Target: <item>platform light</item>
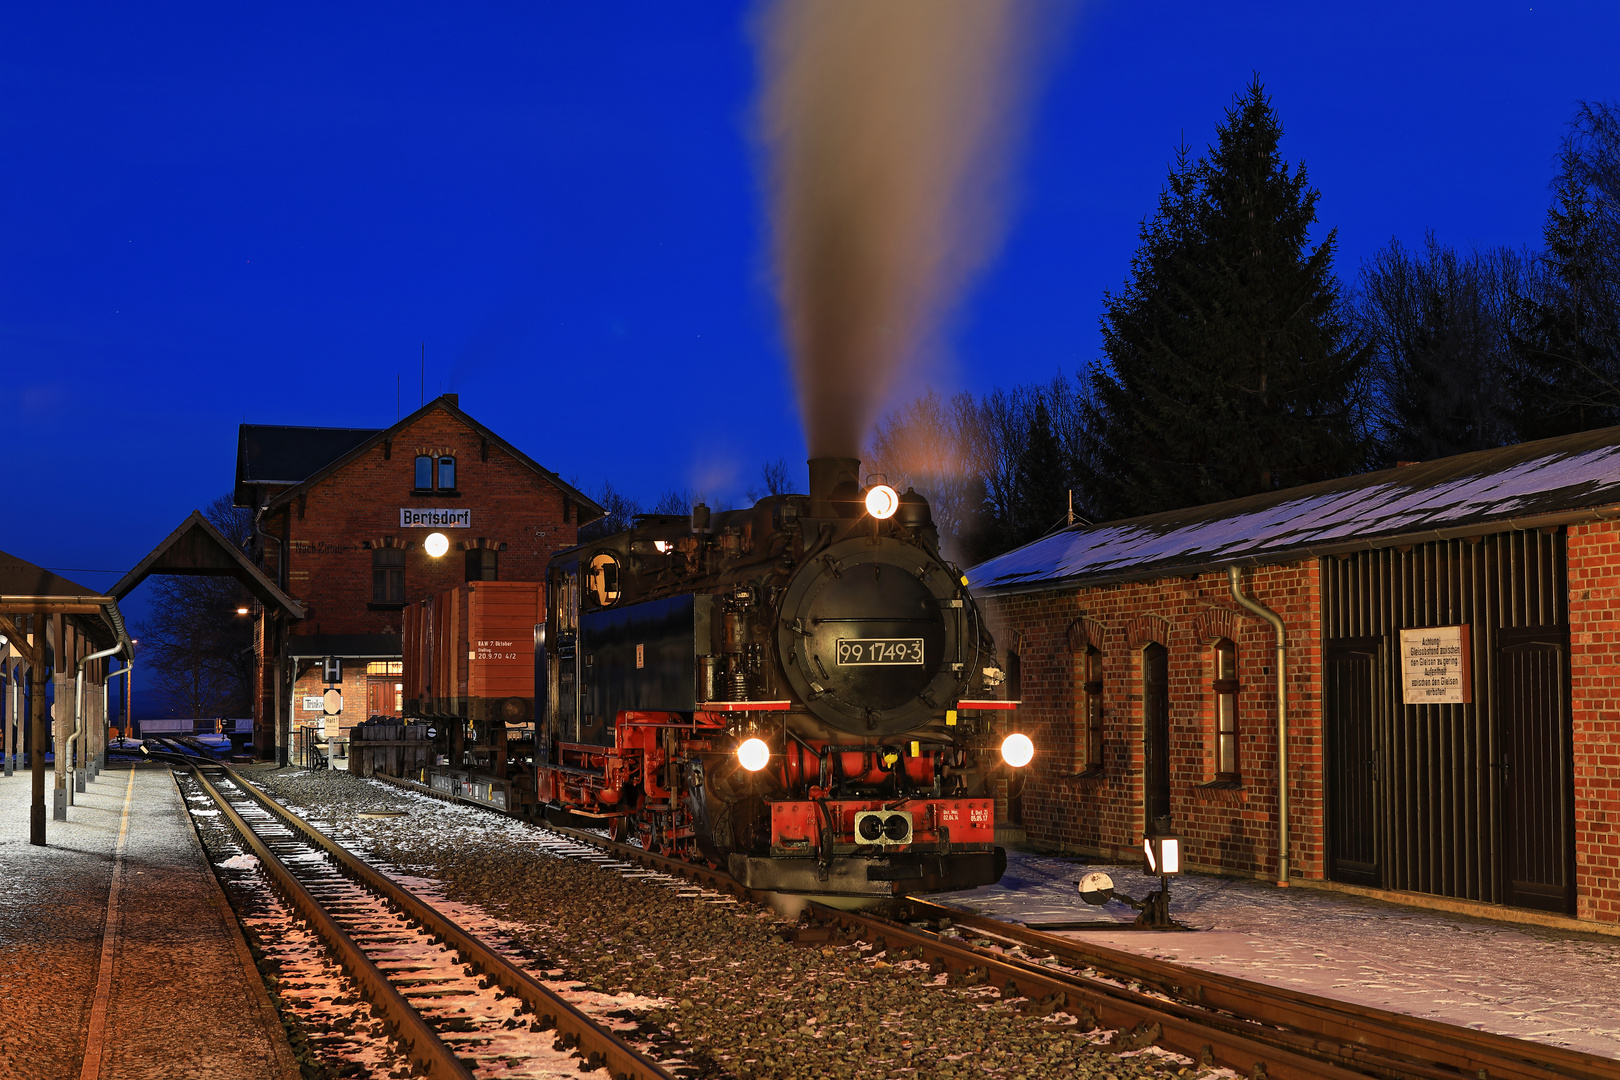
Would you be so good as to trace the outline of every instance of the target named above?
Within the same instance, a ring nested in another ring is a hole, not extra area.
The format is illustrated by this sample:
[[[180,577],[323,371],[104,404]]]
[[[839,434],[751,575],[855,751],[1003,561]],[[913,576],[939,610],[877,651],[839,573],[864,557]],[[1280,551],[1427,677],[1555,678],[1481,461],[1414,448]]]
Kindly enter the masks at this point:
[[[899,507],[899,496],[893,487],[886,484],[876,484],[869,489],[865,498],[865,505],[868,513],[875,519],[883,520],[892,517]]]
[[[245,615],[249,614],[249,608],[245,606],[240,606],[236,608],[236,614],[241,615]]]
[[[737,756],[742,767],[751,772],[757,772],[765,767],[770,757],[769,747],[764,741],[758,738],[750,738],[739,745],[737,749]]]
[[[1169,834],[1144,837],[1143,845],[1146,873],[1162,877],[1174,876],[1181,874],[1180,857],[1180,837]]]
[[[449,550],[449,540],[443,533],[435,532],[426,537],[424,544],[424,549],[428,555],[434,558],[442,557]]]
[[[1015,768],[1020,768],[1029,764],[1034,754],[1033,742],[1027,735],[1015,733],[1008,736],[1001,745],[1001,756],[1007,764]]]

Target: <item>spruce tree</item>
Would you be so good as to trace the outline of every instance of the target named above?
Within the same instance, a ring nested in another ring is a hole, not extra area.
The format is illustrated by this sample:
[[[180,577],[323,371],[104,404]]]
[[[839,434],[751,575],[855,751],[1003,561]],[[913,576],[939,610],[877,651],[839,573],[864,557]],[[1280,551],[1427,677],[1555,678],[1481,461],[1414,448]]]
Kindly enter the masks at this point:
[[[1088,425],[1095,443],[1084,465],[1091,503],[1105,516],[1130,516],[1215,501],[1346,474],[1361,467],[1365,452],[1354,413],[1369,355],[1347,323],[1332,270],[1334,232],[1313,249],[1307,243],[1319,193],[1309,187],[1303,165],[1291,170],[1279,153],[1282,128],[1258,78],[1236,99],[1206,156],[1193,164],[1181,149],[1154,217],[1143,224],[1131,280],[1119,294],[1108,294],[1102,323],[1105,362],[1093,366]]]
[[[1578,111],[1566,141],[1544,232],[1546,248],[1536,269],[1516,299],[1512,365],[1509,376],[1514,426],[1519,440],[1538,439],[1620,423],[1620,117],[1611,105],[1587,104]]]

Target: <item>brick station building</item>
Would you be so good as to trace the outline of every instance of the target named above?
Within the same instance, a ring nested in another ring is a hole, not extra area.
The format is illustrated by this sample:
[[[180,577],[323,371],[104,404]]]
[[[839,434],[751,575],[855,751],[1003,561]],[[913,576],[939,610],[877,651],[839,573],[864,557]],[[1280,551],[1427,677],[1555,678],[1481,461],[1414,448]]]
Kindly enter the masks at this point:
[[[980,565],[968,573],[1021,685],[1020,723],[1039,748],[1016,808],[1030,840],[1046,848],[1137,861],[1143,835],[1161,817],[1183,839],[1188,868],[1413,899],[1519,918],[1512,908],[1620,924],[1620,427],[1460,456],[1174,512],[1065,530]],[[1284,631],[1284,714],[1279,718],[1276,620]],[[1287,798],[1287,863],[1279,863],[1279,806]],[[1278,745],[1287,746],[1286,789],[1279,786]]]
[[[291,729],[312,727],[321,738],[337,737],[370,715],[400,715],[402,689],[401,617],[404,606],[472,580],[541,580],[550,554],[575,544],[578,527],[603,515],[599,505],[461,410],[456,395],[446,394],[383,430],[242,424],[239,435],[234,503],[254,511],[258,534],[254,556],[266,575],[303,606],[303,619],[291,619],[267,608],[258,611],[255,640],[259,671],[254,725],[263,749],[272,731],[285,759]],[[325,716],[323,659],[329,656],[342,660],[342,714]],[[427,540],[436,534],[449,541],[444,553],[433,554]]]

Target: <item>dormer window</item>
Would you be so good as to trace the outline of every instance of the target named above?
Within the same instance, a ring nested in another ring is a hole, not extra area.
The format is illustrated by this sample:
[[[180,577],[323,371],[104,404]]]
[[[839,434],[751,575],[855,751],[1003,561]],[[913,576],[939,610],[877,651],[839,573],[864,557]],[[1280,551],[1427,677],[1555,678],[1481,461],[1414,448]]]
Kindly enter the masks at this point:
[[[415,488],[419,490],[427,490],[433,487],[433,457],[426,455],[420,455],[415,458]]]
[[[441,490],[454,490],[456,486],[456,459],[451,456],[440,456],[438,460],[438,479],[437,488]]]

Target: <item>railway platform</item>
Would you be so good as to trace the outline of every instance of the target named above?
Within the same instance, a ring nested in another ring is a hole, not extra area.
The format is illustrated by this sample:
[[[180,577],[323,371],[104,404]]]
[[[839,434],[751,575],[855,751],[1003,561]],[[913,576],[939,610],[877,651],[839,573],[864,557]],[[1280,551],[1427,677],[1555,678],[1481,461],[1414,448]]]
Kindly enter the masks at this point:
[[[209,1080],[296,1080],[298,1065],[241,933],[200,847],[168,768],[112,766],[77,797],[68,821],[49,822],[45,848],[29,844],[30,776],[0,777],[0,1076],[42,1080],[144,1080],[167,1076]]]
[[[1172,880],[1169,911],[1189,932],[1141,931],[1129,927],[1136,913],[1117,900],[1099,909],[1079,902],[1075,881],[1088,870],[1108,871],[1120,892],[1141,898],[1158,884],[1138,869],[1028,851],[1011,851],[1006,874],[999,884],[970,892],[930,895],[928,900],[1114,949],[1310,994],[1620,1059],[1620,1004],[1613,990],[1620,977],[1620,937],[1572,920],[1503,910],[1490,919],[1469,912],[1465,904],[1423,907],[1323,888],[1279,888],[1257,881],[1192,873]]]

